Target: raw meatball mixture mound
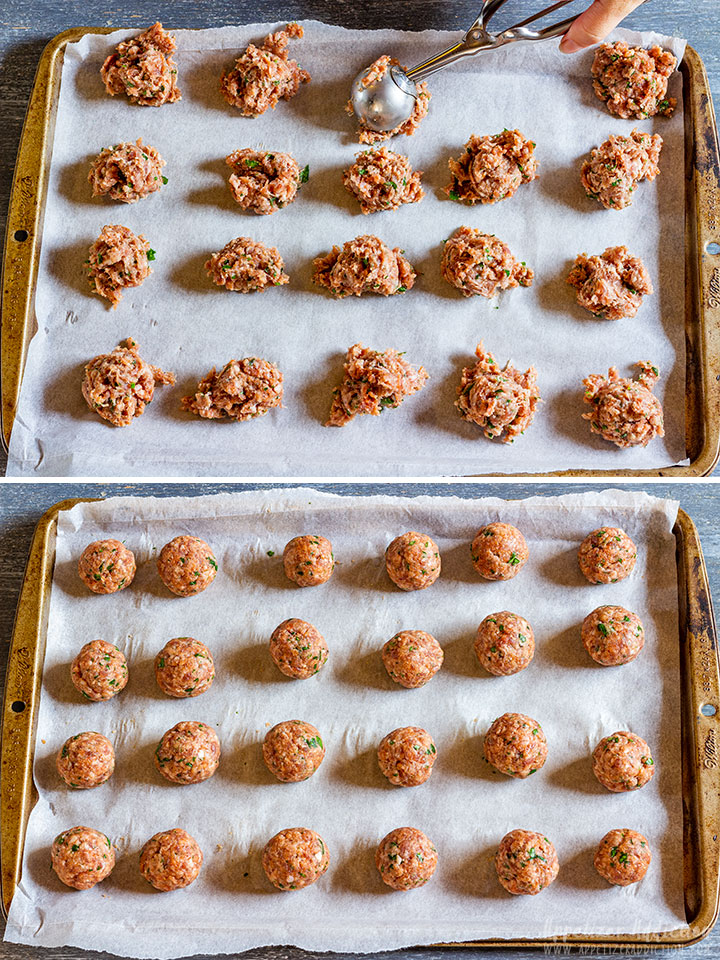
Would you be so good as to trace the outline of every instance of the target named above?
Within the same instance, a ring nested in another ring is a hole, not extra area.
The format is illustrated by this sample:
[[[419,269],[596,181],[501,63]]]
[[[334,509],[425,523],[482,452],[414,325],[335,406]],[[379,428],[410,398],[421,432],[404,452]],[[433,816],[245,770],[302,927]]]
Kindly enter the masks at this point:
[[[581,571],[588,581],[595,584],[605,584],[614,583],[624,579],[632,573],[637,557],[637,549],[631,538],[621,528],[601,527],[587,535],[578,550],[578,560]]]
[[[436,747],[432,738],[428,732],[418,727],[402,727],[394,730],[383,739],[378,748],[378,761],[381,772],[394,785],[405,787],[413,787],[423,784],[430,778],[436,757]]]
[[[334,565],[334,560],[331,542],[322,536],[304,535],[293,538],[286,544],[283,554],[283,564],[286,577],[301,587],[308,587],[322,584],[328,581],[333,573]]]
[[[651,391],[660,375],[658,369],[645,360],[635,364],[641,369],[636,381],[621,377],[615,367],[610,367],[607,378],[597,373],[584,378],[584,402],[593,407],[590,412],[583,414],[583,418],[590,421],[591,431],[622,448],[641,445],[646,446],[655,436],[664,437],[664,420],[661,402]]]
[[[644,878],[652,858],[650,847],[646,837],[630,828],[610,830],[599,843],[594,859],[594,865],[599,874],[611,884],[626,886],[638,882]]]
[[[437,850],[428,837],[418,829],[409,827],[402,827],[389,832],[378,845],[375,856],[375,862],[383,882],[395,890],[403,891],[417,888],[428,882],[436,869],[438,860]]]
[[[422,81],[416,84],[417,94],[414,107],[410,117],[400,125],[388,131],[376,131],[368,127],[360,125],[358,132],[359,143],[374,144],[400,134],[413,135],[418,126],[427,113],[431,96],[426,82]],[[363,86],[368,86],[381,79],[390,66],[400,66],[398,59],[383,55],[372,64],[363,82]],[[348,101],[346,109],[351,116],[355,116],[352,101]]]
[[[290,828],[281,831],[269,840],[264,849],[262,856],[262,865],[268,879],[276,888],[285,891],[301,889],[315,883],[328,869],[330,858],[326,844],[319,834],[307,828]]]
[[[644,295],[653,294],[653,288],[648,272],[640,258],[631,256],[626,246],[608,247],[602,255],[587,256],[584,252],[576,258],[573,268],[567,279],[568,284],[577,289],[577,303],[594,315],[609,320],[617,320],[636,316]]]
[[[391,679],[405,688],[412,689],[421,687],[431,680],[440,669],[444,658],[443,650],[438,642],[431,634],[416,630],[406,630],[397,634],[385,643],[382,652],[383,663]]]
[[[507,676],[515,674],[526,668],[533,659],[535,648],[534,634],[529,622],[522,617],[508,611],[502,611],[488,615],[479,625],[474,645],[474,651],[481,665],[490,673],[497,676]]]
[[[214,661],[211,652],[205,644],[191,637],[170,639],[155,657],[154,666],[156,682],[162,691],[169,696],[176,698],[196,697],[208,690],[212,684],[215,677]]]
[[[513,196],[521,184],[530,182],[537,178],[537,161],[534,155],[535,143],[526,139],[519,130],[507,130],[492,136],[471,136],[462,155],[458,159],[450,158],[448,162],[452,177],[451,183],[444,189],[451,199],[472,205],[478,202],[491,203]]]
[[[631,791],[643,787],[651,780],[655,772],[654,763],[649,746],[642,738],[628,731],[618,731],[600,741],[594,750],[592,757],[594,774],[600,783],[610,791],[615,793]]]
[[[405,398],[421,390],[429,376],[423,366],[415,368],[404,359],[403,355],[393,348],[377,352],[358,343],[349,348],[344,366],[345,374],[341,385],[333,391],[330,417],[325,426],[346,426],[356,415],[367,414],[378,416],[385,408],[398,408]]]
[[[131,102],[143,106],[158,106],[181,99],[181,93],[177,86],[177,67],[171,57],[176,47],[175,38],[167,33],[160,22],[156,22],[152,27],[135,37],[119,43],[115,52],[106,59],[101,69],[101,76],[107,92],[112,96],[124,92]]]
[[[150,258],[154,259],[154,252],[150,250],[149,243],[142,234],[137,236],[124,225],[105,225],[96,241],[91,245],[86,263],[89,285],[94,292],[110,301],[114,310],[122,298],[122,289],[139,286],[151,273],[149,262]]]
[[[358,199],[363,215],[384,210],[395,210],[404,204],[419,202],[425,194],[421,186],[422,171],[414,171],[408,158],[382,147],[377,149],[365,151],[357,155],[355,161],[343,174],[343,183],[347,190]]]
[[[128,669],[126,657],[116,646],[103,640],[96,640],[85,644],[73,661],[71,667],[71,678],[74,685],[85,698],[96,702],[110,699],[123,690],[128,680]]]
[[[510,893],[516,895],[536,895],[551,884],[555,879],[559,870],[559,861],[553,844],[542,834],[517,828],[504,836],[502,840],[495,859],[496,871],[501,885]]]
[[[227,103],[239,109],[245,117],[256,117],[262,115],[269,108],[274,109],[281,99],[289,100],[297,94],[301,83],[308,83],[311,78],[308,72],[301,69],[296,61],[288,58],[287,51],[289,40],[303,38],[303,29],[298,23],[289,23],[286,29],[267,36],[260,47],[250,44],[237,60],[233,69],[221,77],[220,90]]]
[[[264,415],[274,408],[282,406],[283,390],[283,373],[268,360],[253,357],[240,360],[230,360],[219,373],[214,368],[199,382],[195,395],[182,398],[181,405],[184,410],[207,419],[231,419],[240,422],[250,420]]]
[[[659,173],[659,157],[663,142],[660,135],[651,135],[634,129],[628,138],[612,135],[599,147],[591,151],[590,159],[584,162],[581,169],[581,181],[588,197],[597,200],[607,209],[622,209],[631,205],[634,192],[639,182],[645,179],[653,181]]]
[[[134,143],[125,142],[103,149],[92,165],[88,179],[93,188],[93,196],[108,196],[113,199],[128,203],[133,203],[158,190],[166,180],[161,173],[166,163],[154,147],[143,145],[141,138]]]
[[[56,765],[59,775],[67,785],[79,789],[91,789],[105,782],[112,776],[115,765],[115,755],[112,743],[100,733],[88,731],[70,737],[63,745],[56,757]]]
[[[328,646],[322,634],[311,624],[301,619],[292,618],[284,621],[276,627],[271,636],[269,645],[271,658],[284,675],[297,679],[306,679],[316,674],[326,663],[329,653]]]
[[[529,556],[527,544],[523,534],[514,526],[500,522],[493,522],[479,529],[471,545],[471,557],[474,568],[483,579],[495,581],[502,581],[514,578],[524,566]]]
[[[163,547],[157,561],[158,574],[168,589],[177,596],[188,597],[201,593],[213,582],[218,570],[217,562],[209,545],[201,539],[185,535],[174,538]]]
[[[133,552],[116,539],[94,541],[86,547],[78,562],[78,573],[81,580],[93,593],[107,595],[123,590],[132,583],[136,570],[136,562]]]
[[[289,283],[289,276],[284,273],[284,261],[276,248],[267,246],[260,242],[247,237],[239,237],[228,242],[221,251],[213,254],[204,265],[214,284],[235,292],[246,293],[261,291],[270,286],[279,286]]]
[[[174,828],[168,831],[158,833],[145,843],[141,851],[139,868],[142,875],[152,886],[161,891],[166,892],[189,886],[198,877],[203,861],[203,855],[196,840],[181,828]]]
[[[171,385],[175,383],[175,375],[145,362],[139,355],[137,342],[130,337],[117,346],[111,353],[96,356],[86,364],[82,386],[82,394],[91,410],[116,427],[129,426],[135,417],[141,416],[154,396],[155,383]]]
[[[154,754],[155,767],[169,781],[180,784],[193,784],[205,781],[215,773],[219,764],[221,749],[219,739],[212,728],[203,723],[195,721],[181,721],[164,734]]]
[[[62,832],[54,839],[51,850],[52,867],[61,882],[77,890],[87,890],[106,878],[111,872],[115,864],[115,851],[108,837],[96,830],[83,826],[78,826]]]
[[[493,235],[486,234],[475,228],[461,226],[450,239],[445,242],[441,263],[441,273],[445,280],[460,291],[465,297],[480,295],[486,298],[493,298],[499,291],[520,286],[531,287],[534,274],[530,268],[516,260],[507,244]]]
[[[271,214],[294,201],[300,184],[302,175],[298,162],[288,153],[257,151],[247,148],[235,151],[226,157],[226,163],[234,170],[229,179],[229,185],[233,197],[242,209],[261,215]]]
[[[591,657],[598,663],[605,666],[617,666],[631,662],[638,656],[644,645],[644,631],[642,622],[638,616],[621,606],[601,606],[592,611],[583,621],[581,635],[583,644]]]
[[[524,779],[541,769],[547,758],[548,749],[545,735],[539,723],[526,715],[514,713],[506,713],[494,721],[487,732],[484,742],[484,758],[501,773],[515,778]]]
[[[313,282],[328,289],[337,299],[352,295],[359,296],[365,293],[375,293],[387,296],[406,292],[413,287],[417,274],[399,248],[391,249],[374,235],[363,235],[344,243],[342,250],[336,246],[326,255],[314,259]]]
[[[437,544],[426,534],[411,531],[395,538],[386,549],[385,556],[386,569],[389,577],[400,589],[408,591],[422,590],[433,584],[441,573],[441,558]]]
[[[280,723],[271,728],[265,736],[262,751],[264,761],[269,771],[281,782],[299,782],[309,779],[319,768],[325,756],[325,748],[319,731],[310,723],[299,720],[289,720]]]
[[[480,426],[488,439],[498,438],[505,443],[513,442],[515,437],[523,433],[532,423],[536,407],[541,399],[537,385],[537,374],[533,365],[524,372],[508,364],[501,370],[493,354],[485,351],[481,342],[475,352],[478,359],[474,367],[465,367],[457,390],[458,396],[455,405],[463,418]]]
[[[677,100],[667,97],[668,80],[678,62],[673,54],[656,46],[647,49],[629,46],[623,40],[612,43],[604,43],[596,51],[592,67],[593,86],[598,98],[605,102],[610,113],[625,119],[642,119],[658,115],[671,116]]]

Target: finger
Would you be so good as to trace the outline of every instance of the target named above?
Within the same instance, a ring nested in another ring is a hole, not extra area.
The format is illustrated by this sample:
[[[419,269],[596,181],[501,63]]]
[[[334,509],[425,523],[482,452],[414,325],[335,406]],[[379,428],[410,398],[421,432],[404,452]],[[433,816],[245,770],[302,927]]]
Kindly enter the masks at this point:
[[[560,50],[565,53],[573,53],[600,42],[633,10],[645,0],[594,0],[590,7],[578,17],[560,43]]]

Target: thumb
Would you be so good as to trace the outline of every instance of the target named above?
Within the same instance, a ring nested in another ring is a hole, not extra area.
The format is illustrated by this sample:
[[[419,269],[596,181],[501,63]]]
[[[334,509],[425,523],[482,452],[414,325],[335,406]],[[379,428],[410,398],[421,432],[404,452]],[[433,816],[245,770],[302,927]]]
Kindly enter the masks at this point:
[[[573,53],[600,42],[633,10],[645,0],[594,0],[590,7],[578,17],[560,43],[560,51],[566,53]]]

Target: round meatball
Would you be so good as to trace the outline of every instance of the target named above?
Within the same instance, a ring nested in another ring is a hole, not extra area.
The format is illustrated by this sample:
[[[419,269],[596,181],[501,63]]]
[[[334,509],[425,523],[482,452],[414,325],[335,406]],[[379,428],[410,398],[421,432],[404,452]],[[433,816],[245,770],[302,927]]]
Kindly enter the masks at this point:
[[[284,548],[283,557],[283,563],[286,576],[300,587],[314,586],[327,582],[333,573],[334,559],[331,542],[322,536],[304,535],[291,539]]]
[[[161,891],[171,891],[191,885],[199,874],[203,860],[203,854],[196,840],[183,829],[174,828],[168,831],[157,833],[145,843],[141,851],[139,868],[142,875],[152,886]]]
[[[115,765],[115,755],[112,743],[104,736],[96,732],[88,731],[73,736],[66,740],[56,757],[56,765],[59,775],[67,785],[79,789],[88,789],[96,787],[105,782],[112,776]]]
[[[261,291],[271,286],[275,287],[289,283],[290,278],[284,271],[284,262],[276,247],[270,247],[249,237],[238,237],[228,242],[221,251],[213,254],[204,265],[214,284],[235,292],[246,293]]]
[[[363,124],[359,124],[358,139],[360,143],[373,144],[401,134],[409,136],[413,135],[422,120],[428,112],[431,96],[426,81],[421,81],[416,84],[415,101],[409,118],[394,128],[388,131],[377,131]],[[394,66],[400,66],[400,62],[395,58],[388,55],[382,55],[364,73],[360,82],[362,87],[367,87],[381,80],[388,69]],[[346,109],[349,115],[354,116],[354,109],[351,99],[347,104]]]
[[[541,769],[547,758],[547,741],[543,730],[539,723],[526,715],[514,713],[506,713],[494,721],[487,732],[484,742],[484,758],[502,774],[523,780]]]
[[[635,317],[641,305],[644,295],[653,294],[653,288],[648,271],[640,258],[633,256],[625,246],[607,247],[601,255],[588,256],[584,253],[577,256],[566,282],[577,290],[577,303],[595,316],[608,320],[616,320]]]
[[[136,562],[133,552],[116,539],[94,541],[86,547],[78,562],[78,571],[80,578],[91,591],[98,594],[112,594],[125,588],[132,583],[136,570]]]
[[[329,653],[327,643],[322,635],[312,624],[300,619],[292,618],[281,622],[270,637],[270,654],[277,667],[284,675],[297,679],[305,679],[317,673],[326,663]]]
[[[269,771],[281,782],[299,782],[309,779],[319,768],[325,756],[325,748],[319,732],[311,723],[298,720],[288,720],[275,725],[266,734],[262,750],[264,761]]]
[[[409,630],[400,632],[384,644],[382,652],[383,663],[391,679],[402,686],[411,689],[423,686],[438,672],[442,665],[444,657],[443,651],[437,640],[431,634],[421,631]]]
[[[626,792],[641,788],[651,780],[654,774],[654,763],[649,746],[643,739],[628,731],[618,731],[600,741],[592,753],[593,771],[599,782],[611,792]]]
[[[181,408],[193,414],[208,419],[228,419],[240,422],[247,421],[267,414],[271,409],[282,406],[283,390],[283,374],[273,363],[264,359],[251,357],[240,360],[232,359],[218,373],[214,367],[198,384],[196,391],[193,395],[182,398]]]
[[[385,836],[378,846],[375,855],[375,862],[383,882],[395,890],[409,890],[422,886],[430,880],[437,866],[438,856],[436,848],[427,836],[417,828],[402,827],[393,830]]]
[[[421,186],[422,171],[414,171],[407,157],[390,151],[384,146],[378,149],[365,151],[357,155],[355,161],[343,174],[343,183],[346,188],[358,201],[363,214],[397,209],[404,204],[419,202],[425,194]]]
[[[595,584],[605,584],[614,583],[624,579],[632,573],[635,565],[637,554],[636,546],[629,536],[620,528],[601,527],[589,534],[583,541],[578,552],[578,560],[581,571],[589,582]]]
[[[236,61],[234,68],[221,77],[220,90],[228,104],[238,109],[245,117],[256,117],[264,113],[268,108],[275,109],[280,99],[289,100],[297,94],[300,84],[310,82],[310,74],[299,67],[297,61],[288,58],[287,49],[290,39],[303,38],[303,29],[298,23],[290,23],[284,30],[268,35],[259,48],[251,43]]]
[[[264,849],[262,857],[262,865],[268,879],[276,888],[285,891],[301,889],[315,883],[328,869],[330,858],[326,844],[319,834],[307,828],[290,828],[281,831],[269,840]]]
[[[475,569],[482,578],[496,581],[512,579],[518,574],[527,561],[529,553],[526,541],[522,533],[514,526],[500,522],[493,522],[479,529],[471,545],[471,558]]]
[[[101,72],[106,91],[112,96],[123,92],[132,103],[142,106],[158,106],[181,99],[181,93],[177,86],[177,68],[172,56],[176,47],[175,37],[167,33],[159,21],[138,36],[119,42],[115,52],[104,61]]]
[[[405,787],[419,786],[430,778],[436,757],[436,746],[430,734],[420,727],[402,727],[394,730],[383,739],[378,748],[378,761],[381,772],[394,785]]]
[[[143,235],[136,235],[128,228],[122,225],[105,225],[96,241],[91,245],[86,263],[89,285],[94,292],[109,300],[114,309],[122,298],[122,289],[139,286],[151,273],[149,262],[151,252],[149,243]]]
[[[385,562],[388,575],[395,585],[406,591],[422,590],[433,584],[441,573],[441,560],[439,550],[435,542],[425,534],[411,531],[393,539],[387,548],[385,554]]]
[[[536,895],[554,881],[559,870],[559,861],[553,844],[542,834],[517,828],[505,835],[500,844],[495,861],[498,878],[503,887],[510,893],[516,895]]]
[[[85,644],[73,661],[71,667],[71,678],[74,685],[83,696],[92,701],[101,701],[110,699],[122,691],[128,682],[128,669],[126,657],[115,645],[102,640],[96,640]]]
[[[362,235],[344,243],[342,250],[335,245],[327,255],[314,258],[313,282],[328,289],[337,299],[353,295],[358,297],[366,293],[374,293],[387,296],[404,293],[413,287],[416,277],[413,267],[398,248],[391,249],[375,235]]]
[[[488,615],[479,625],[474,645],[474,651],[481,665],[490,673],[496,676],[507,676],[515,674],[526,668],[533,659],[535,648],[534,634],[529,622],[522,617],[507,610]]]
[[[139,356],[138,345],[131,337],[116,347],[111,353],[96,356],[86,364],[82,386],[82,394],[90,409],[114,426],[122,427],[130,425],[134,418],[142,415],[147,405],[153,400],[155,384],[175,384],[175,375],[147,363]]]
[[[536,407],[541,399],[537,385],[537,373],[533,365],[524,372],[508,364],[501,369],[494,356],[479,343],[476,348],[477,361],[474,367],[464,367],[457,391],[458,397],[455,401],[455,405],[463,419],[478,425],[488,439],[496,438],[505,443],[511,443],[531,425]]]
[[[537,176],[537,161],[534,155],[535,143],[527,139],[517,130],[507,130],[492,136],[471,136],[459,159],[450,158],[448,162],[452,177],[451,182],[445,189],[450,198],[471,205],[478,203],[493,203],[502,199],[512,197],[521,184],[533,181]]]
[[[645,361],[636,364],[641,370],[636,380],[621,377],[615,367],[609,368],[607,378],[597,373],[584,378],[584,402],[592,407],[591,411],[581,416],[590,422],[591,431],[622,448],[633,446],[646,446],[655,436],[664,437],[664,418],[661,403],[652,391],[659,376],[658,368]]]
[[[154,754],[154,762],[157,769],[167,780],[180,784],[191,784],[203,782],[215,773],[219,765],[221,749],[219,740],[214,730],[205,724],[197,721],[181,721],[164,734]]]
[[[234,170],[229,179],[229,184],[232,195],[241,208],[259,215],[269,215],[294,201],[303,175],[296,160],[290,154],[278,152],[256,151],[249,148],[234,151],[226,159],[226,164]]]
[[[613,43],[603,43],[596,50],[591,70],[593,78],[593,87],[598,98],[605,102],[610,113],[625,119],[643,119],[657,115],[671,116],[677,100],[667,97],[668,80],[676,66],[676,58],[672,53],[655,45],[647,49],[629,46],[624,40]]]
[[[650,847],[646,837],[634,830],[624,828],[609,831],[599,843],[594,859],[594,865],[599,874],[613,885],[626,886],[638,882],[644,878],[652,858]]]
[[[111,872],[115,864],[115,851],[108,837],[96,830],[85,826],[77,826],[57,835],[52,843],[51,854],[52,868],[62,883],[78,890],[87,890],[106,878]]]
[[[523,263],[517,261],[506,243],[495,236],[486,234],[475,228],[461,226],[450,239],[445,242],[441,263],[441,272],[444,279],[466,297],[480,295],[486,298],[493,298],[499,291],[520,286],[528,287],[532,285],[534,272]]]
[[[601,606],[592,611],[583,621],[581,634],[583,643],[588,653],[596,662],[605,666],[617,666],[631,662],[638,656],[644,645],[644,630],[642,622],[637,615],[620,606]]]
[[[156,149],[148,145],[144,145],[139,138],[135,143],[125,142],[103,149],[92,165],[88,179],[93,188],[93,196],[108,196],[113,199],[128,203],[133,203],[158,190],[167,179],[163,177],[161,172],[166,163]]]
[[[218,570],[218,565],[210,547],[204,540],[184,535],[176,537],[163,547],[157,561],[158,574],[168,589],[177,596],[188,597],[201,593],[213,582]]]
[[[584,161],[581,168],[581,182],[588,198],[598,201],[605,209],[620,210],[631,205],[637,185],[643,180],[653,181],[659,174],[659,158],[663,142],[659,134],[652,135],[634,129],[629,136],[610,135],[600,146],[592,149],[589,159]]]
[[[156,681],[161,690],[169,696],[177,698],[193,697],[198,696],[209,689],[215,677],[214,661],[211,653],[205,644],[191,637],[171,639],[156,656],[154,664]]]

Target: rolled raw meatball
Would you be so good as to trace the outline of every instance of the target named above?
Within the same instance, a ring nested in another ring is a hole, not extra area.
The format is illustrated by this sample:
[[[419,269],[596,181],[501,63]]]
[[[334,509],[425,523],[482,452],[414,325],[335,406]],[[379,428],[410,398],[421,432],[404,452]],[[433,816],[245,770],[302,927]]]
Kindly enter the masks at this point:
[[[325,426],[345,426],[357,415],[369,414],[377,417],[385,409],[399,407],[405,398],[421,390],[429,376],[423,366],[415,368],[396,350],[374,351],[358,343],[349,348],[344,366],[344,377],[340,386],[333,391],[330,417]]]
[[[441,272],[444,279],[466,297],[477,295],[492,299],[499,291],[520,286],[528,287],[532,285],[534,273],[525,263],[516,260],[507,244],[493,235],[486,234],[475,228],[461,226],[445,243],[441,263]]]
[[[577,303],[595,316],[608,320],[617,320],[636,316],[644,295],[653,294],[653,288],[647,269],[640,258],[631,256],[626,246],[608,247],[601,255],[588,257],[585,253],[578,255],[566,282],[577,289]]]
[[[621,581],[631,574],[635,565],[637,554],[637,548],[629,536],[621,528],[601,527],[587,535],[580,546],[578,553],[578,560],[581,571],[589,582],[595,584],[607,584]]]
[[[156,682],[162,691],[169,696],[177,698],[195,697],[207,691],[212,684],[215,677],[214,661],[211,652],[205,644],[191,637],[183,637],[169,640],[155,658],[154,665]]]
[[[167,33],[160,22],[156,23],[138,36],[119,43],[115,52],[104,61],[101,72],[106,91],[112,96],[123,92],[132,103],[142,106],[158,106],[181,99],[181,93],[177,86],[177,68],[172,56],[176,47],[175,37]]]
[[[378,149],[365,151],[357,155],[355,161],[343,174],[343,183],[346,188],[358,201],[363,214],[398,209],[405,204],[420,202],[424,195],[421,185],[422,171],[414,171],[407,157],[390,151],[384,146]]]
[[[358,134],[359,143],[373,144],[401,134],[411,136],[427,113],[431,96],[426,81],[420,81],[416,86],[416,92],[415,103],[410,117],[405,121],[389,131],[377,131],[363,125],[359,125]],[[372,64],[362,82],[365,87],[370,85],[381,79],[390,67],[400,65],[398,60],[387,55],[383,55]],[[346,109],[350,115],[354,116],[352,101],[348,101]]]
[[[431,634],[417,630],[400,631],[384,645],[382,652],[383,663],[391,679],[405,688],[412,689],[421,687],[431,680],[441,667],[444,659],[443,651],[439,643]]]
[[[95,640],[85,644],[73,661],[71,667],[71,679],[77,690],[87,699],[98,702],[111,699],[123,690],[128,681],[128,669],[126,657],[116,646],[103,640]]]
[[[430,778],[437,753],[435,743],[428,732],[418,727],[402,727],[394,730],[384,737],[378,748],[378,761],[381,772],[392,784],[403,787],[413,787],[423,784]]]
[[[319,768],[325,756],[325,748],[319,731],[310,723],[299,720],[288,720],[275,725],[266,734],[262,749],[264,761],[269,771],[281,782],[299,782],[309,779]]]
[[[593,752],[593,772],[600,783],[610,791],[615,793],[632,791],[641,788],[651,780],[655,772],[654,763],[649,746],[642,738],[628,731],[619,731],[600,740]]]
[[[228,419],[244,422],[267,414],[271,409],[282,406],[283,390],[283,374],[275,365],[265,359],[245,358],[239,361],[234,359],[230,361],[218,373],[214,367],[199,383],[195,394],[183,398],[181,402],[182,409],[206,419]]]
[[[85,826],[78,826],[62,832],[54,839],[51,850],[52,867],[60,881],[66,885],[78,890],[86,890],[105,879],[111,872],[115,864],[115,851],[108,837],[96,830]]]
[[[427,836],[417,828],[403,827],[393,830],[385,836],[378,846],[375,855],[375,863],[383,882],[395,890],[405,891],[422,886],[430,880],[437,866],[438,856],[436,848]]]
[[[218,767],[221,753],[220,742],[214,730],[205,724],[197,721],[181,721],[164,734],[154,754],[154,762],[157,769],[167,780],[180,784],[192,784],[202,782],[213,776]]]
[[[298,23],[290,23],[284,30],[268,35],[260,47],[250,44],[237,60],[233,69],[221,77],[220,90],[225,100],[247,117],[258,117],[269,108],[274,110],[281,99],[289,100],[297,94],[301,83],[307,83],[311,80],[309,72],[301,69],[296,61],[288,58],[287,52],[288,40],[303,37],[303,29]]]
[[[495,581],[511,580],[518,574],[527,561],[529,554],[527,543],[521,531],[512,525],[501,522],[493,522],[479,529],[471,545],[471,557],[474,568],[483,579]]]
[[[493,203],[502,199],[512,197],[521,184],[530,182],[537,178],[537,161],[534,155],[535,143],[525,138],[519,130],[507,130],[492,136],[471,136],[460,158],[450,158],[448,162],[452,177],[451,182],[445,189],[450,198],[471,205],[478,203]]]
[[[385,554],[385,562],[388,575],[395,585],[406,591],[422,590],[433,584],[441,573],[441,558],[437,544],[426,534],[411,531],[393,539],[387,548]]]
[[[241,208],[259,215],[269,215],[291,203],[295,200],[300,183],[307,178],[307,168],[301,173],[298,163],[290,154],[278,152],[256,151],[248,148],[235,151],[226,157],[226,163],[233,171],[229,179],[229,184],[232,195]]]
[[[599,843],[594,859],[594,865],[599,874],[611,884],[625,886],[642,881],[650,865],[652,857],[649,844],[645,836],[630,828],[610,830]]]
[[[551,884],[555,879],[559,870],[559,861],[553,844],[542,834],[517,828],[503,837],[495,859],[496,870],[499,881],[508,892],[515,895],[536,895]]]
[[[183,888],[193,883],[199,874],[203,860],[203,854],[196,840],[183,829],[175,828],[156,834],[146,842],[141,851],[139,867],[142,876],[156,889],[165,892]]]
[[[86,263],[88,281],[92,291],[109,300],[114,310],[122,298],[122,291],[126,288],[139,286],[152,273],[149,263],[156,255],[150,248],[149,241],[142,235],[136,235],[127,227],[120,225],[105,225],[96,241],[91,245]]]
[[[129,426],[135,417],[141,416],[154,396],[155,383],[175,384],[175,375],[171,372],[166,372],[155,366],[146,363],[139,355],[137,342],[130,337],[117,346],[111,353],[96,356],[86,365],[82,387],[82,394],[90,409],[114,426]]]
[[[508,611],[502,611],[488,615],[479,625],[474,645],[474,651],[481,665],[490,673],[496,676],[507,676],[515,674],[526,668],[533,659],[535,648],[534,634],[531,626],[524,618]]]
[[[88,177],[93,189],[93,196],[108,196],[112,199],[128,203],[133,203],[160,189],[168,179],[161,174],[166,162],[154,147],[142,144],[142,139],[138,139],[135,143],[125,142],[103,149],[93,163]]]
[[[100,733],[89,731],[69,737],[56,756],[56,767],[59,775],[68,786],[78,789],[91,789],[104,783],[112,776],[115,765],[115,755],[112,743]]]
[[[643,180],[653,181],[659,173],[659,158],[663,142],[661,135],[652,135],[634,129],[628,137],[612,135],[598,147],[593,149],[589,158],[581,166],[581,181],[588,197],[598,201],[607,209],[621,210],[631,205],[637,185]]]
[[[238,237],[228,242],[221,251],[213,254],[205,263],[205,267],[214,284],[234,292],[247,293],[265,290],[268,287],[276,287],[289,283],[290,278],[284,271],[284,261],[277,249],[266,245],[249,237]]]
[[[338,299],[353,295],[358,297],[366,293],[376,293],[385,296],[404,293],[413,287],[416,277],[413,267],[398,248],[391,249],[374,235],[363,235],[344,243],[342,250],[335,245],[327,255],[314,258],[312,280],[315,284],[325,287]]]
[[[581,634],[583,644],[588,653],[596,662],[605,666],[617,666],[631,662],[638,656],[643,647],[645,638],[643,624],[638,616],[621,606],[601,606],[592,611],[583,621]]]
[[[666,51],[655,45],[648,49],[629,46],[624,40],[613,43],[604,43],[597,48],[592,66],[593,86],[597,97],[605,102],[610,113],[625,119],[642,119],[658,115],[671,116],[677,100],[667,97],[668,80],[676,66],[676,58],[670,51]]]
[[[547,758],[548,748],[545,734],[539,723],[526,715],[514,713],[506,713],[493,722],[486,734],[484,742],[484,758],[502,774],[523,780],[541,769]]]
[[[524,372],[508,364],[500,368],[495,358],[489,351],[484,351],[482,341],[476,348],[477,361],[474,367],[464,367],[460,383],[457,388],[458,397],[455,404],[462,418],[481,427],[486,437],[490,439],[496,438],[505,443],[511,443],[531,425],[537,405],[541,399],[537,385],[537,373],[533,365]]]
[[[633,446],[646,446],[655,436],[664,437],[664,419],[661,403],[651,391],[660,375],[658,369],[645,360],[636,364],[641,371],[636,380],[622,378],[615,367],[610,367],[607,378],[597,373],[584,378],[584,402],[592,407],[591,411],[581,416],[590,422],[591,431],[622,448]]]
[[[94,593],[108,595],[124,589],[132,583],[136,570],[136,562],[133,552],[116,539],[92,541],[85,549],[78,562],[78,574],[83,583]]]
[[[330,858],[326,844],[319,834],[307,828],[290,828],[281,831],[269,840],[263,851],[262,865],[268,879],[276,888],[285,891],[301,889],[315,883],[328,869]]]
[[[334,565],[334,559],[331,542],[322,536],[308,535],[302,535],[292,539],[286,544],[283,554],[283,563],[286,576],[300,587],[314,586],[327,582],[333,573]]]
[[[328,646],[322,634],[311,624],[301,619],[292,618],[284,621],[276,627],[270,639],[270,654],[277,667],[284,675],[297,679],[306,679],[316,674],[326,663],[329,653]]]
[[[202,539],[185,535],[176,537],[163,547],[157,561],[158,574],[168,589],[177,596],[188,597],[201,593],[214,581],[218,570],[217,562],[209,545]]]

